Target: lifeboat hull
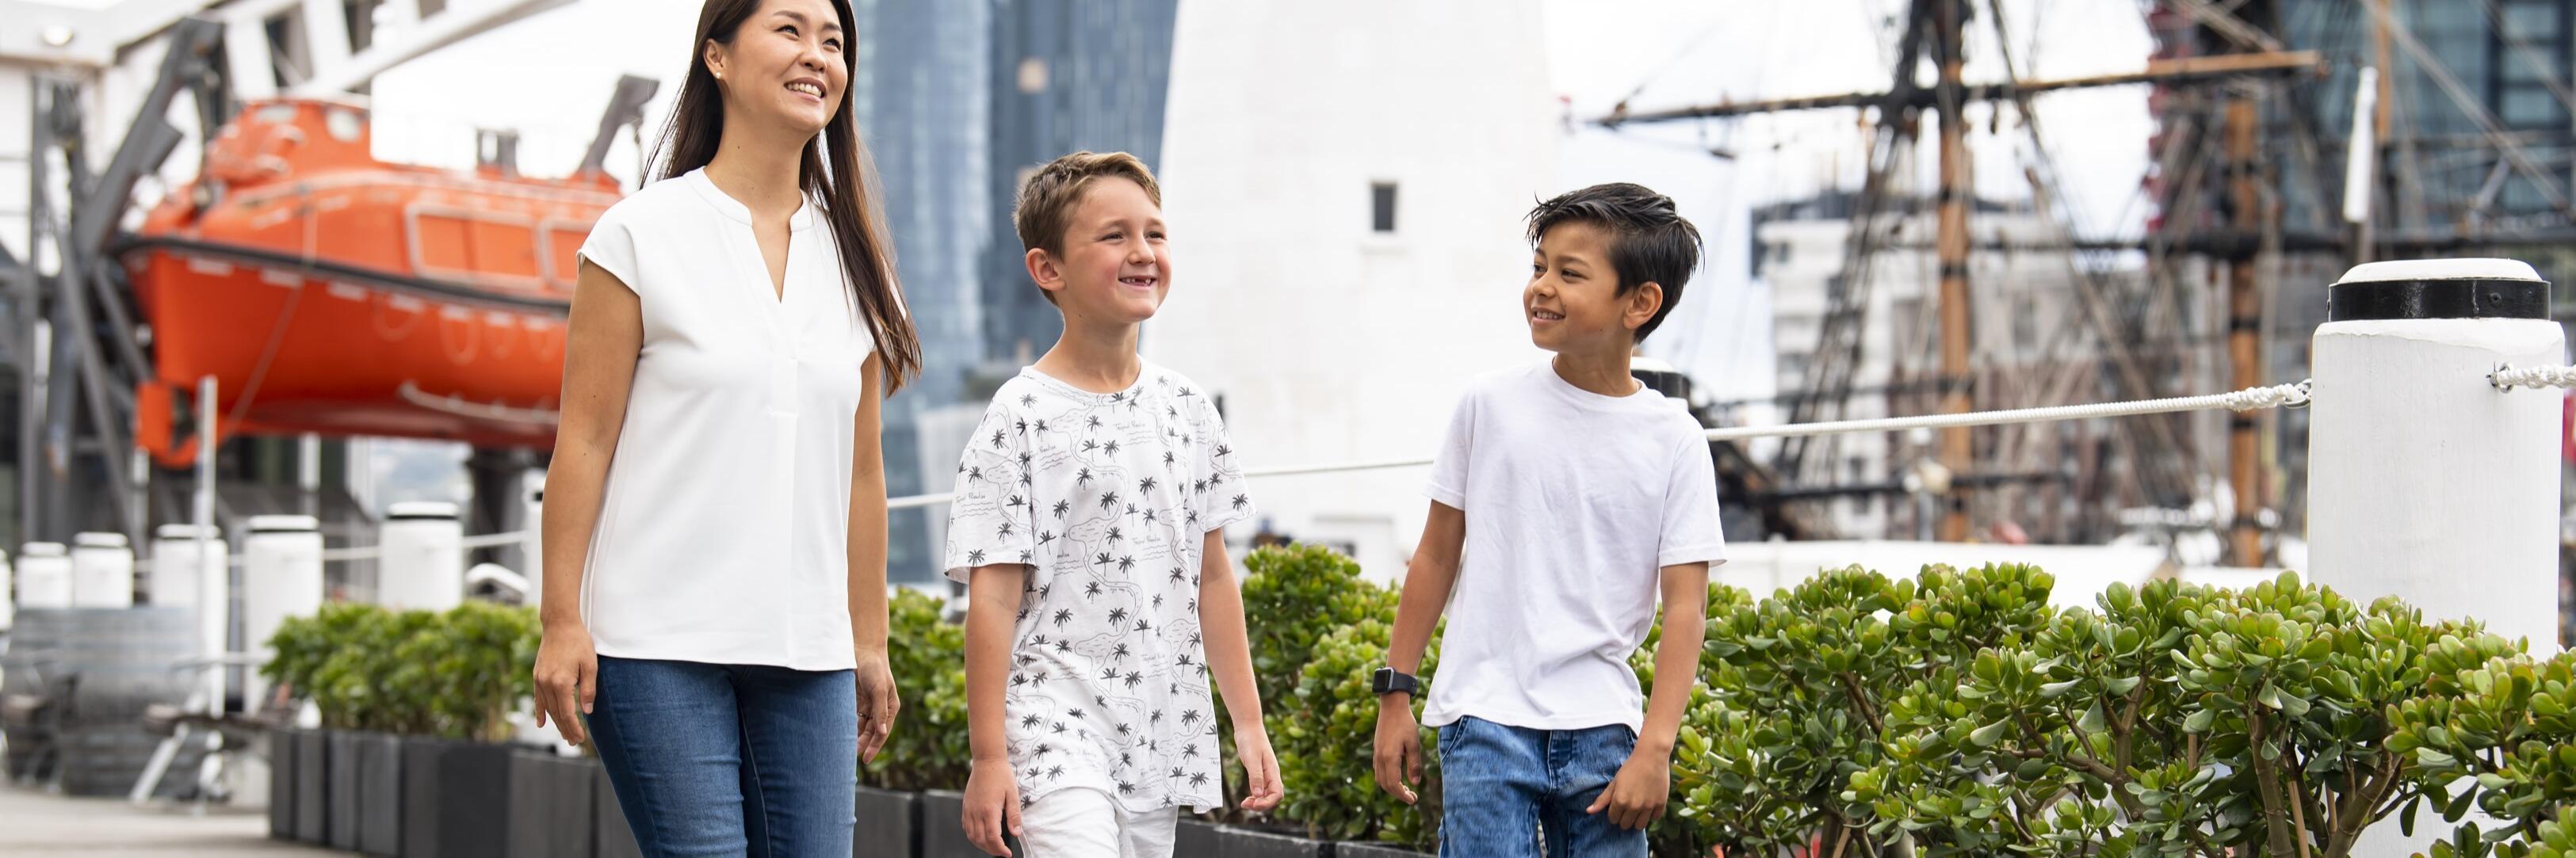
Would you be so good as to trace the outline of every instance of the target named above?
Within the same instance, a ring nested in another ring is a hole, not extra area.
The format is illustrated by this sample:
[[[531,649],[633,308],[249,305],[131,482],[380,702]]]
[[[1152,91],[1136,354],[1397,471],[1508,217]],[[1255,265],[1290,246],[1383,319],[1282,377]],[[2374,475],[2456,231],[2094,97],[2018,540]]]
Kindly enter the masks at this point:
[[[613,178],[531,180],[487,170],[446,171],[377,162],[367,153],[363,110],[324,102],[285,101],[252,106],[209,149],[208,174],[155,209],[119,252],[148,324],[157,378],[138,391],[138,441],[166,466],[191,461],[195,445],[176,430],[201,379],[213,378],[222,433],[382,436],[456,440],[483,446],[546,448],[552,444],[576,251],[596,217],[619,197]]]

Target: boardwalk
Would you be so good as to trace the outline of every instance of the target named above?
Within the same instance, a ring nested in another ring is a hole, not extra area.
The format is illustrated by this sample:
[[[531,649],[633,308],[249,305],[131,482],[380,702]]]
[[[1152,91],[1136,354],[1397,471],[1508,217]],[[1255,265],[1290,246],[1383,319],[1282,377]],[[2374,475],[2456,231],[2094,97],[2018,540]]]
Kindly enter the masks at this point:
[[[183,808],[136,808],[120,800],[65,798],[11,786],[0,786],[0,855],[21,858],[133,856],[201,856],[205,858],[323,858],[341,853],[268,840],[266,817],[256,811],[213,809],[200,817]]]

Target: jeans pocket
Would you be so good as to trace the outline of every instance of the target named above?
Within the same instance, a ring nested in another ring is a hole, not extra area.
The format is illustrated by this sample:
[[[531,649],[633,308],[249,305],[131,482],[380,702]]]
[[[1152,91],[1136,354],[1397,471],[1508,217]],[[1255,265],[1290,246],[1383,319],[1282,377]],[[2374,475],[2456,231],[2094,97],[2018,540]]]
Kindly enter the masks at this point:
[[[1444,759],[1450,756],[1471,719],[1464,716],[1449,724],[1438,728],[1435,744],[1439,755]]]

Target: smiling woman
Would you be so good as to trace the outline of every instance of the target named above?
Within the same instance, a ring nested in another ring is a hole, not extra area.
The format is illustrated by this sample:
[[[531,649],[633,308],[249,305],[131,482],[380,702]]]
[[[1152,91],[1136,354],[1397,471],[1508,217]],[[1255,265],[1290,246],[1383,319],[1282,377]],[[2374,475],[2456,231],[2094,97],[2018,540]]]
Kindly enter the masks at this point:
[[[548,603],[535,675],[541,716],[573,744],[592,738],[645,854],[825,855],[850,853],[854,768],[884,744],[898,705],[887,662],[886,517],[878,416],[882,398],[919,368],[918,340],[903,312],[849,100],[851,8],[845,0],[709,0],[699,18],[693,61],[662,139],[658,180],[603,213],[584,244],[569,325],[564,393],[544,529]]]

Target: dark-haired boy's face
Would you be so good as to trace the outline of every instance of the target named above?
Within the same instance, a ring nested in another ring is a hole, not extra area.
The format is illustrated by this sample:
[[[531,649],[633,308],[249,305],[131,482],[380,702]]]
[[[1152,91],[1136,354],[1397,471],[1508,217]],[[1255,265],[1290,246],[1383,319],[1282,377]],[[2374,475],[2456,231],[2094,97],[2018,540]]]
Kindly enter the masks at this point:
[[[1630,348],[1636,324],[1629,324],[1638,294],[1620,295],[1618,275],[1610,259],[1612,233],[1594,224],[1576,221],[1551,226],[1540,237],[1534,255],[1532,275],[1523,293],[1524,314],[1535,346],[1558,353]]]
[[[1041,288],[1050,288],[1060,309],[1070,316],[1132,325],[1152,318],[1170,289],[1171,261],[1161,210],[1138,182],[1120,176],[1103,176],[1086,183],[1070,217],[1061,258],[1051,260],[1057,276],[1056,284],[1041,283]]]

